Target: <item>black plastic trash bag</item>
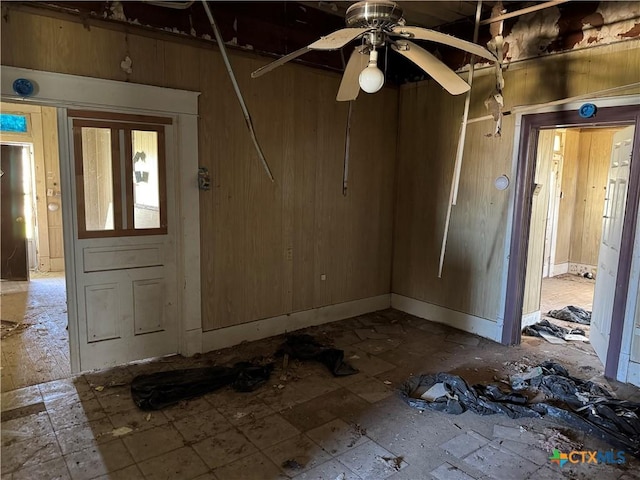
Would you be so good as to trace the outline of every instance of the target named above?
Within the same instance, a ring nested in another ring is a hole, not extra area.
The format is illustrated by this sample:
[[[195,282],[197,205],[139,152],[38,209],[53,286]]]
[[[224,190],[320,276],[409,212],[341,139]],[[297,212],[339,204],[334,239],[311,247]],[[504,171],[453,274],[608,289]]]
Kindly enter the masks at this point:
[[[581,329],[568,329],[551,323],[546,319],[534,324],[523,328],[522,333],[529,336],[543,337],[539,332],[544,332],[551,335],[564,339],[566,335],[571,334],[581,335],[585,336],[585,331]]]
[[[183,400],[194,398],[216,390],[230,384],[237,391],[245,392],[255,390],[267,381],[273,368],[273,364],[263,365],[255,365],[247,362],[243,362],[230,367],[218,366],[214,367],[168,371],[138,376],[133,379],[131,386],[131,391],[134,403],[142,410],[158,410]]]
[[[532,417],[540,417],[538,413],[525,406],[528,399],[519,393],[504,392],[498,387],[494,385],[484,386],[479,385],[471,387],[460,376],[443,373],[439,373],[434,375],[423,375],[409,379],[401,388],[401,393],[409,405],[416,408],[441,411],[452,414],[460,414],[467,410],[482,415],[502,413],[507,415],[511,418]],[[433,386],[441,382],[447,394],[433,401],[429,401],[421,398],[422,394]]]
[[[315,360],[321,362],[331,371],[334,376],[345,376],[357,373],[359,371],[344,361],[344,354],[343,350],[327,347],[319,343],[311,335],[303,334],[298,335],[290,335],[281,346],[277,353],[280,354],[287,354],[293,358],[303,360]]]
[[[576,323],[587,325],[591,323],[591,312],[584,309],[580,307],[570,305],[558,310],[553,310],[549,311],[547,315],[553,318],[571,322]]]

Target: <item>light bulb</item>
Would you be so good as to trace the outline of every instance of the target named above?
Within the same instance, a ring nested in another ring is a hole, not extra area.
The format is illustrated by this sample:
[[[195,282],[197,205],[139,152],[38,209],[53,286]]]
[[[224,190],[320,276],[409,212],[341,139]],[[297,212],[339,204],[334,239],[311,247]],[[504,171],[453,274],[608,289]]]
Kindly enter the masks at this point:
[[[370,58],[368,66],[364,69],[362,71],[359,76],[359,84],[362,90],[368,93],[374,93],[380,90],[384,83],[384,74],[377,66],[377,59],[378,55],[376,50],[372,50],[370,54]]]

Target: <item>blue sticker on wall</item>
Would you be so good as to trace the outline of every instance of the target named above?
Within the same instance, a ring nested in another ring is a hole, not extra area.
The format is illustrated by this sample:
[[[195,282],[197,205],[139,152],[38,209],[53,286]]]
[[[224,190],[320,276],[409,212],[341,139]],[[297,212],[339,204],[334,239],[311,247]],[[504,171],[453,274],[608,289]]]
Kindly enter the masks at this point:
[[[590,118],[596,115],[597,108],[594,104],[590,103],[585,103],[579,108],[579,112],[580,117],[585,118]]]
[[[34,87],[33,83],[29,80],[24,78],[18,78],[13,83],[13,89],[16,94],[20,96],[25,97],[31,96],[34,92]]]

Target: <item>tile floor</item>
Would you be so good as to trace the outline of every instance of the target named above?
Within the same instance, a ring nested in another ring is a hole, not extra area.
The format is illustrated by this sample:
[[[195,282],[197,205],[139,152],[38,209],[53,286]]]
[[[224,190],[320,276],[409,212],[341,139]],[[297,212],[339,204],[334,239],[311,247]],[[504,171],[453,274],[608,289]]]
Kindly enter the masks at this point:
[[[562,362],[577,377],[601,379],[602,366],[595,355],[570,346],[551,345],[538,338],[526,338],[520,347],[507,347],[393,310],[386,310],[306,330],[320,341],[345,349],[346,357],[361,373],[336,379],[320,363],[291,361],[285,371],[278,357],[270,383],[251,393],[239,393],[227,388],[153,413],[139,411],[130,398],[129,382],[138,374],[189,367],[231,364],[240,360],[272,356],[284,338],[275,337],[191,358],[168,357],[2,392],[2,479],[128,479],[270,480],[291,478],[312,480],[529,479],[573,478],[640,479],[640,463],[633,458],[623,465],[566,465],[561,468],[549,462],[549,432],[561,431],[590,450],[609,449],[606,444],[546,419],[512,420],[503,416],[479,416],[469,412],[457,416],[411,409],[397,396],[397,388],[409,375],[445,371],[461,375],[471,384],[508,376],[515,361],[534,364],[549,358]],[[618,397],[640,400],[640,390],[610,381]]]

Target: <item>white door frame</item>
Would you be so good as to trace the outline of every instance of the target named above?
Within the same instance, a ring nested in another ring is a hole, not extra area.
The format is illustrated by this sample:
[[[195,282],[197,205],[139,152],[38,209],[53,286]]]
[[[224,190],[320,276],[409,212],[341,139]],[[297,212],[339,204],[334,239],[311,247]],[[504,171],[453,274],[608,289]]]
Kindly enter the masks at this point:
[[[73,205],[70,197],[73,171],[68,140],[68,125],[66,119],[66,107],[169,116],[175,119],[175,142],[177,146],[176,175],[176,214],[178,221],[176,227],[178,303],[179,353],[189,356],[202,350],[199,193],[197,185],[198,155],[197,113],[199,92],[194,92],[86,77],[3,66],[1,80],[1,99],[9,101],[58,107],[58,118],[65,260],[69,325],[69,335],[71,366],[72,372],[78,372],[80,367],[74,250],[75,246]],[[12,85],[17,78],[28,78],[35,86],[35,94],[27,99],[14,94]]]

